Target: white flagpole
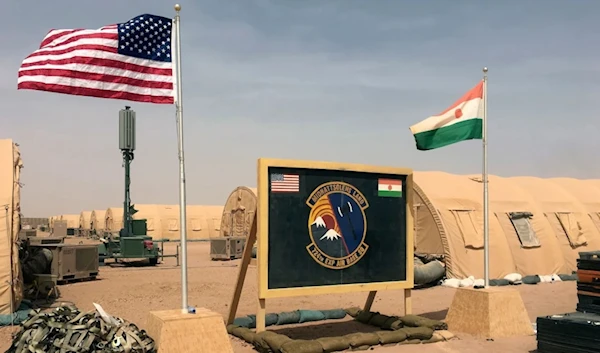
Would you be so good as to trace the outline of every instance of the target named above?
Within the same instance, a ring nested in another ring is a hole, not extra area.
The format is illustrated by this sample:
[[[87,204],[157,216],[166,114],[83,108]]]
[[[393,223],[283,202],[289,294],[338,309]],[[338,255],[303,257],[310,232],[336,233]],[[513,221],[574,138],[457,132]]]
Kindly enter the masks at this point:
[[[483,160],[482,183],[483,181],[483,199],[484,243],[484,284],[485,288],[489,288],[489,212],[488,177],[487,139],[487,76],[488,68],[484,66],[483,71],[484,74],[483,79],[483,102],[484,106],[482,128]]]
[[[187,263],[187,245],[186,212],[186,197],[185,174],[184,149],[183,126],[183,109],[181,59],[180,21],[180,14],[181,6],[177,3],[174,7],[176,13],[173,24],[175,39],[176,53],[175,57],[176,95],[175,100],[178,137],[178,150],[180,179],[179,190],[180,212],[180,235],[181,257],[181,277],[182,313],[188,313],[188,286]]]

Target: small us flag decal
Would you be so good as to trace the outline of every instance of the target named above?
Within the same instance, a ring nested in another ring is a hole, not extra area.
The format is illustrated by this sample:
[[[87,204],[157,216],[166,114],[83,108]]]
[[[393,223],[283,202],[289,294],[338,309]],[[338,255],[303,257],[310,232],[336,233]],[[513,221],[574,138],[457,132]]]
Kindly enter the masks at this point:
[[[299,192],[299,175],[295,174],[272,173],[270,176],[270,180],[271,192]]]

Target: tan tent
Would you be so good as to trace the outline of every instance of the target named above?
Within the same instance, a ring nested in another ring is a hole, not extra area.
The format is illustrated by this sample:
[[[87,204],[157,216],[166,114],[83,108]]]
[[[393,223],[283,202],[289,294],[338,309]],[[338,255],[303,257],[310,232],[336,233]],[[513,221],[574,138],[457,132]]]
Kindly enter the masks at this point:
[[[106,210],[94,210],[91,212],[90,219],[91,229],[97,232],[99,232],[105,230],[106,218],[105,220]]]
[[[415,233],[415,251],[420,253],[441,254],[446,255],[447,276],[463,278],[472,275],[481,277],[483,270],[478,267],[479,262],[483,265],[482,248],[482,241],[477,235],[475,229],[479,229],[482,222],[477,216],[481,214],[482,208],[478,191],[480,187],[474,182],[463,176],[453,175],[441,172],[414,172],[415,187],[414,204]],[[463,223],[469,223],[470,227],[462,235],[458,218],[463,218]],[[476,273],[470,273],[475,269],[482,270]]]
[[[257,206],[257,189],[244,186],[239,186],[231,192],[225,203],[222,213],[220,232],[219,236],[233,236],[237,237],[244,236],[248,236],[249,233],[255,218]]]
[[[123,208],[108,208],[105,213],[105,229],[110,232],[118,232],[123,226]]]
[[[576,261],[579,256],[577,252],[595,250],[600,250],[600,236],[599,231],[594,222],[591,214],[576,195],[578,189],[591,189],[585,187],[581,180],[579,188],[575,186],[566,189],[553,179],[542,179],[530,177],[517,177],[509,179],[525,188],[535,199],[541,212],[545,217],[551,228],[552,232],[559,245],[565,262],[563,272],[577,269]],[[591,190],[597,190],[593,186]]]
[[[557,273],[570,273],[575,270],[579,251],[600,250],[600,234],[593,217],[600,221],[600,193],[600,182],[569,179],[545,179],[529,177],[517,177],[507,178],[489,176],[489,190],[490,278],[501,278],[510,273],[516,272],[525,275],[547,275]],[[445,254],[448,278],[483,277],[483,234],[482,189],[481,176],[461,176],[438,172],[414,172],[415,190],[414,208],[415,216],[415,251],[420,253]]]
[[[152,205],[136,204],[134,208],[139,211],[133,215],[134,219],[147,219],[147,234],[151,236],[155,239],[166,239],[175,240],[180,239],[180,228],[179,205]],[[187,236],[189,240],[207,239],[212,236],[217,236],[219,231],[221,222],[222,206],[210,206],[188,205],[186,217],[187,219]],[[107,228],[114,232],[120,230],[123,225],[123,208],[108,208],[105,216]]]
[[[138,211],[133,218],[136,219],[146,219],[147,223],[147,235],[151,236],[154,239],[172,239],[169,234],[172,232],[178,232],[179,226],[179,208],[171,205],[137,205],[136,203],[135,207]]]
[[[79,222],[79,228],[85,230],[90,230],[91,228],[91,217],[92,211],[82,211],[80,215]]]
[[[572,194],[581,204],[584,213],[588,213],[597,228],[600,229],[600,180],[580,180],[568,178],[553,178],[552,181]]]
[[[188,205],[186,217],[187,219],[187,235],[188,239],[192,240],[207,239],[219,236],[222,221],[221,219],[223,210],[223,206],[209,205],[204,206]]]
[[[19,306],[23,297],[23,283],[22,274],[20,270],[17,244],[20,222],[20,170],[23,166],[18,146],[11,140],[0,140],[0,315],[8,315]]]
[[[155,239],[164,239],[177,240],[181,238],[180,227],[180,222],[179,205],[140,205],[136,205],[136,209],[140,211],[134,215],[134,219],[147,219],[148,227],[148,234]],[[205,205],[187,205],[186,210],[186,217],[187,239],[194,240],[207,239],[218,235],[221,220],[222,206]],[[154,217],[141,211],[147,207],[155,207]]]
[[[80,215],[78,214],[64,214],[66,215],[61,215],[59,219],[67,222],[67,228],[79,228],[80,222]]]

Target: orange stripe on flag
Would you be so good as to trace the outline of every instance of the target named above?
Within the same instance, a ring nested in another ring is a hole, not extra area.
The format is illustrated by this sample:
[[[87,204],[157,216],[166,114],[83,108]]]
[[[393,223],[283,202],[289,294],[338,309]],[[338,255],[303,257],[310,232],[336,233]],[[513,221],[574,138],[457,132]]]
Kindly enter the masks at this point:
[[[438,115],[442,115],[461,104],[461,103],[474,99],[479,98],[483,99],[483,81],[480,81],[478,84],[469,91],[462,97],[460,98],[448,108]]]
[[[380,179],[378,180],[379,184],[388,185],[402,185],[402,181],[401,180],[389,179]]]

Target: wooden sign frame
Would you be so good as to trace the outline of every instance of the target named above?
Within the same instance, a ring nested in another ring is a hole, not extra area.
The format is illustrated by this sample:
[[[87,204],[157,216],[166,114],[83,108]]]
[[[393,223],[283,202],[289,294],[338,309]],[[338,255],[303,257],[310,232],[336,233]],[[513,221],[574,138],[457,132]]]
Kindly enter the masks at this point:
[[[358,164],[259,158],[257,169],[257,196],[258,200],[256,218],[246,243],[227,322],[229,325],[234,321],[248,267],[251,260],[251,251],[254,244],[257,239],[258,295],[259,304],[256,319],[256,332],[264,331],[265,327],[266,299],[310,295],[319,295],[337,293],[364,292],[368,291],[369,295],[363,309],[370,310],[377,291],[382,290],[393,290],[404,289],[405,305],[405,314],[411,313],[411,290],[414,286],[414,278],[413,199],[413,170],[408,168],[374,166]],[[327,170],[333,170],[396,175],[406,176],[406,279],[402,281],[366,283],[268,289],[268,263],[269,189],[269,170],[273,167]]]

